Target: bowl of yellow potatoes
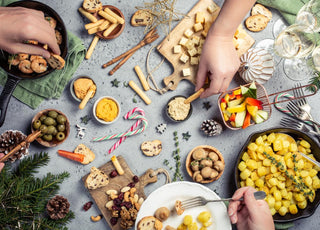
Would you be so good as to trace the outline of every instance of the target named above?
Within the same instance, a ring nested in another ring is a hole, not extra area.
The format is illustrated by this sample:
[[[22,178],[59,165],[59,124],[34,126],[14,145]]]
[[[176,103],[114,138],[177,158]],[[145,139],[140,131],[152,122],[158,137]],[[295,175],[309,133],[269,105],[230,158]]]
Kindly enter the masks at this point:
[[[254,187],[255,189],[265,191],[267,195],[266,200],[269,206],[275,222],[286,222],[307,217],[313,214],[320,202],[320,168],[315,165],[305,158],[303,154],[315,160],[320,161],[320,147],[311,137],[297,130],[286,128],[274,128],[252,134],[244,145],[239,154],[236,162],[235,175],[235,179],[237,188],[248,186]]]

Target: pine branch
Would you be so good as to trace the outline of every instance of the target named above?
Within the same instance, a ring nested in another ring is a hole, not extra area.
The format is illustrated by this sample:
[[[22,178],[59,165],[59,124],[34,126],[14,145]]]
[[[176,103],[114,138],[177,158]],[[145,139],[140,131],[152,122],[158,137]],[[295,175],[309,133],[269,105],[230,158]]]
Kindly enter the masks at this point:
[[[318,73],[313,77],[309,80],[309,84],[313,84],[316,85],[318,91],[320,88],[320,72]],[[310,85],[307,89],[312,92],[314,93],[315,91],[314,87],[310,87]]]
[[[38,172],[36,169],[37,169],[48,164],[49,160],[49,158],[48,153],[44,153],[42,152],[38,154],[34,154],[34,155],[29,157],[22,161],[21,162],[19,166],[14,173],[15,173],[16,176],[22,177],[26,177],[34,174]]]

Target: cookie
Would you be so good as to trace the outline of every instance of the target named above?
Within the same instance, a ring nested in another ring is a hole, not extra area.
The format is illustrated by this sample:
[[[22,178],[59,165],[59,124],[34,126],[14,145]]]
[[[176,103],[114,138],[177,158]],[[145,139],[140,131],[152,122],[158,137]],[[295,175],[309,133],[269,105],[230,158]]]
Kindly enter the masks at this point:
[[[88,12],[93,13],[97,12],[102,9],[102,2],[101,4],[100,0],[84,0],[83,3],[83,8]]]
[[[87,178],[86,177],[85,185],[87,188],[93,190],[102,187],[106,186],[109,182],[109,178],[107,174],[106,174],[102,171],[96,168],[97,167],[93,167],[92,166],[91,171]]]
[[[272,19],[272,14],[270,10],[269,10],[264,6],[260,4],[255,4],[251,11],[251,15],[263,15],[267,17],[269,21]]]
[[[95,155],[88,147],[83,144],[79,144],[74,151],[74,153],[84,154],[83,155],[85,156],[83,162],[80,163],[84,164],[88,164],[94,160],[95,159]]]
[[[155,140],[151,141],[146,141],[141,144],[141,151],[147,156],[154,156],[159,155],[162,149],[162,144],[160,140]]]
[[[51,53],[50,57],[46,59],[49,65],[54,69],[61,69],[63,68],[65,64],[65,60],[60,56],[56,54]]]
[[[163,225],[162,226],[162,222],[156,218],[152,216],[146,216],[141,219],[138,224],[137,227],[138,230],[161,230]]]
[[[145,26],[151,23],[153,18],[150,12],[146,10],[138,10],[132,15],[131,20],[131,25],[134,26]]]
[[[266,16],[259,14],[260,15],[255,15],[251,16],[246,19],[245,24],[248,30],[255,32],[257,32],[261,31],[266,28],[267,24],[268,24],[269,20]]]

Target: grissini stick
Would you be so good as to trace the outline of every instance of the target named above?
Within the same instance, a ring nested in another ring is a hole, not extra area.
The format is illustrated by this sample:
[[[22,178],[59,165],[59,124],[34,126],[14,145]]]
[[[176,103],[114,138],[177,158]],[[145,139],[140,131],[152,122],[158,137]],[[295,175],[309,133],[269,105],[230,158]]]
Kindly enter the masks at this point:
[[[189,104],[196,99],[204,92],[204,88],[200,88],[200,89],[186,99],[184,100],[184,104]]]
[[[91,85],[85,96],[79,105],[79,109],[83,109],[86,105],[89,100],[94,94],[96,90],[96,86],[95,85]]]
[[[33,142],[41,133],[40,129],[39,131],[32,133],[27,136],[26,140],[25,140],[20,143],[7,154],[3,157],[0,160],[0,162],[4,162],[8,160],[9,156],[10,157],[18,151],[23,147],[24,147],[29,143]]]
[[[139,65],[136,65],[134,68],[135,71],[138,76],[141,83],[145,91],[148,91],[150,88],[145,76],[144,75]]]
[[[129,84],[129,85],[141,98],[148,106],[151,102],[151,99],[142,91],[134,81],[130,80],[128,84]]]

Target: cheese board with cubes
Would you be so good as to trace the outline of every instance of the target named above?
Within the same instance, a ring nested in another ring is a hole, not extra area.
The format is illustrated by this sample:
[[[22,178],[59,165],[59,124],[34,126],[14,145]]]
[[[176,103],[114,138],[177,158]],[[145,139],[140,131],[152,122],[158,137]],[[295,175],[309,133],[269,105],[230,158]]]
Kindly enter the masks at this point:
[[[175,90],[181,80],[187,80],[196,85],[196,76],[201,53],[203,45],[210,27],[213,22],[217,17],[220,11],[220,7],[211,0],[199,0],[196,4],[163,41],[158,45],[157,50],[172,64],[174,71],[170,76],[164,78],[164,84],[171,90]],[[233,40],[236,49],[240,57],[243,54],[254,44],[255,40],[244,30],[241,24],[235,33]]]

